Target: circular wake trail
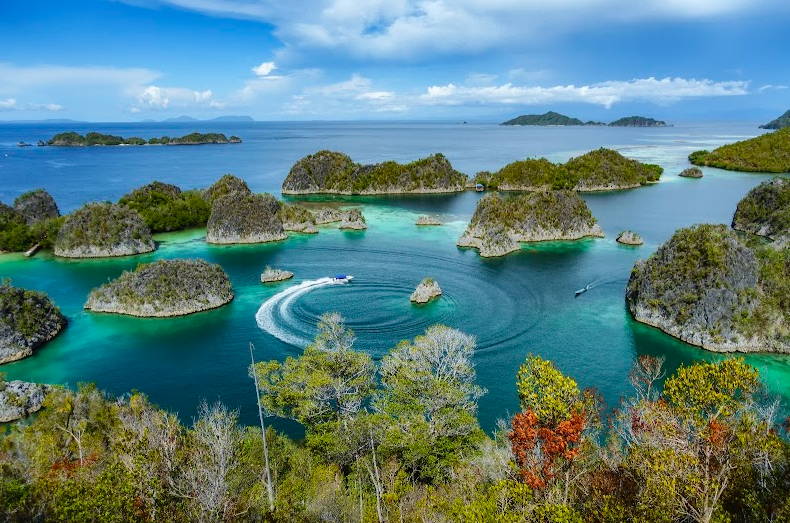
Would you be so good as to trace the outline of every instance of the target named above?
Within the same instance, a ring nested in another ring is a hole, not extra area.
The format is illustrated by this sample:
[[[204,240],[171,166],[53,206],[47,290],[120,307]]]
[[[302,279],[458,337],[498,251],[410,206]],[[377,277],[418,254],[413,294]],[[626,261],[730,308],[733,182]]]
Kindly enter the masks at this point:
[[[291,345],[303,347],[309,344],[310,340],[293,334],[281,326],[291,321],[290,307],[294,300],[313,290],[330,285],[341,285],[345,283],[329,277],[325,277],[315,280],[308,280],[277,293],[262,304],[256,314],[257,325],[263,330],[280,340]],[[281,317],[279,321],[275,319],[275,313]]]

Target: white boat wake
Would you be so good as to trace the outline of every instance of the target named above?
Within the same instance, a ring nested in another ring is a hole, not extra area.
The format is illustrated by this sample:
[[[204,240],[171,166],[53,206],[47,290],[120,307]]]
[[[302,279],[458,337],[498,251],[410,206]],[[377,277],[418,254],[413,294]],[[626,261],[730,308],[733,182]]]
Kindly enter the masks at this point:
[[[348,282],[344,280],[338,280],[334,278],[326,277],[315,280],[308,280],[277,293],[262,304],[256,314],[256,322],[260,328],[282,341],[291,345],[303,347],[309,344],[310,340],[293,334],[281,326],[293,319],[290,313],[290,305],[299,297],[313,290],[330,285],[341,285]],[[279,321],[275,319],[275,311],[280,317]]]

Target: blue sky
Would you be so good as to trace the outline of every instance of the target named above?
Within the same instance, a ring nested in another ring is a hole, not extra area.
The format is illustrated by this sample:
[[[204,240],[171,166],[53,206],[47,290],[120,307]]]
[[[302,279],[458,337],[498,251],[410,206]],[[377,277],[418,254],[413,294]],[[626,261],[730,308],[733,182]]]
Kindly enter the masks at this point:
[[[585,119],[608,120],[637,113],[669,120],[708,119],[766,120],[790,109],[790,30],[790,3],[785,0],[467,0],[82,0],[78,2],[39,0],[34,4],[3,1],[0,9],[0,120],[67,118],[101,121],[160,119],[186,114],[201,118],[240,113],[261,120],[454,119],[495,121],[521,114],[555,110]]]

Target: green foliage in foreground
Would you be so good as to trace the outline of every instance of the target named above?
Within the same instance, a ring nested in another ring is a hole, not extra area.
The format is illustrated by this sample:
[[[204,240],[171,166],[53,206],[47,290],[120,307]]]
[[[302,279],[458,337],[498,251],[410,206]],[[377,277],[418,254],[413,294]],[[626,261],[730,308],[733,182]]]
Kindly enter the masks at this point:
[[[790,128],[785,128],[780,130],[764,134],[754,138],[725,145],[711,152],[705,151],[697,151],[689,154],[689,162],[699,166],[706,166],[738,171],[783,173],[790,172]]]
[[[550,362],[530,355],[517,375],[520,406],[510,429],[502,423],[490,439],[477,428],[476,400],[482,392],[474,383],[473,338],[453,329],[432,326],[423,336],[402,343],[386,354],[377,370],[370,357],[353,349],[354,338],[336,314],[324,316],[316,342],[301,357],[256,365],[266,412],[302,420],[308,433],[304,445],[268,429],[263,440],[259,427],[239,427],[238,413],[218,403],[200,405],[197,416],[188,427],[173,414],[155,407],[140,392],[113,398],[86,384],[74,391],[55,387],[38,416],[11,426],[0,438],[0,516],[4,521],[121,522],[406,522],[606,523],[625,522],[768,523],[790,519],[790,444],[781,434],[775,403],[765,399],[756,370],[735,357],[683,367],[665,380],[661,360],[641,356],[630,375],[634,390],[605,423],[599,415],[605,410],[591,391],[583,391]],[[267,494],[267,477],[271,477],[271,499]]]
[[[200,192],[196,190],[182,192],[178,187],[160,182],[155,182],[136,189],[119,200],[119,205],[127,207],[138,212],[152,232],[175,231],[192,227],[203,226],[207,223],[211,211],[209,203],[205,200]]]

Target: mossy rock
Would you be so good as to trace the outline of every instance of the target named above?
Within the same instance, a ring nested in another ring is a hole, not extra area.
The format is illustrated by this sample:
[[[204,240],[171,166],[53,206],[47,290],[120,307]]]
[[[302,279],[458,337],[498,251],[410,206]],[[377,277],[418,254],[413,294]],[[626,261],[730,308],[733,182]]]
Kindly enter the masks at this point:
[[[151,237],[151,232],[137,212],[126,207],[107,203],[95,203],[87,205],[68,216],[58,234],[55,244],[55,255],[63,257],[76,258],[114,257],[146,253],[155,250],[156,246]]]
[[[60,215],[57,205],[53,197],[43,189],[38,189],[25,193],[14,200],[14,209],[22,216],[28,225],[32,225],[45,220],[58,218]]]
[[[733,218],[732,226],[734,229],[769,238],[780,243],[790,243],[790,180],[777,177],[772,180],[761,184],[750,191],[739,203]]]
[[[214,200],[210,217],[208,221],[206,241],[213,244],[238,244],[261,243],[282,240],[287,238],[279,213],[280,206],[277,200],[270,194],[261,195],[236,191],[220,197]]]
[[[698,179],[703,177],[703,171],[697,167],[691,167],[683,170],[679,175],[680,177],[689,178],[693,178]]]
[[[60,311],[45,294],[11,286],[10,280],[4,280],[0,285],[0,364],[21,359],[32,354],[33,350],[54,338],[66,325],[66,319]]]
[[[216,308],[228,303],[235,297],[229,278],[221,266],[196,259],[172,259],[139,265],[134,271],[126,271],[117,279],[91,291],[84,308],[96,312],[114,313],[142,317],[167,317],[180,316]]]
[[[234,192],[239,192],[247,194],[251,194],[251,191],[245,181],[231,174],[226,174],[204,191],[203,195],[206,201],[211,205],[214,201],[220,197],[225,196]]]
[[[634,188],[659,180],[663,170],[660,166],[651,164],[644,164],[636,160],[630,159],[611,149],[602,148],[571,159],[565,164],[569,177],[576,180],[573,188],[578,191],[591,191],[614,190]]]

